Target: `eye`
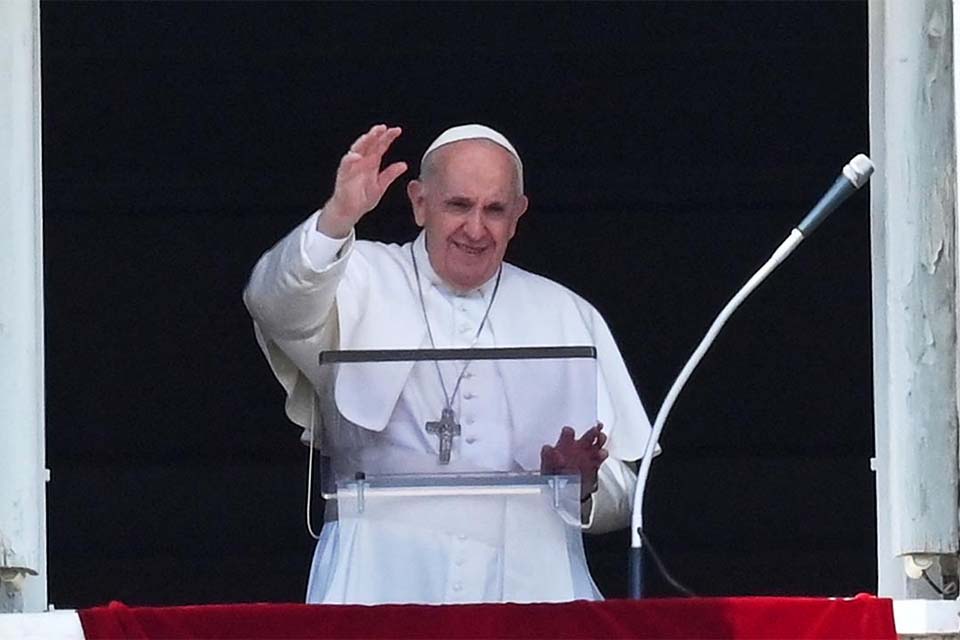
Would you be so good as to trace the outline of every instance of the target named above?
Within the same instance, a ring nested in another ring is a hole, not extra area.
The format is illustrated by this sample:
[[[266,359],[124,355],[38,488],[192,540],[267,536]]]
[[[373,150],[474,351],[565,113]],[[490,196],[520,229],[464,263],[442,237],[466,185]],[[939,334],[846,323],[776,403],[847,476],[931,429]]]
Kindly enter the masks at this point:
[[[462,199],[452,199],[447,201],[447,207],[455,211],[464,211],[469,210],[471,204],[467,201]]]

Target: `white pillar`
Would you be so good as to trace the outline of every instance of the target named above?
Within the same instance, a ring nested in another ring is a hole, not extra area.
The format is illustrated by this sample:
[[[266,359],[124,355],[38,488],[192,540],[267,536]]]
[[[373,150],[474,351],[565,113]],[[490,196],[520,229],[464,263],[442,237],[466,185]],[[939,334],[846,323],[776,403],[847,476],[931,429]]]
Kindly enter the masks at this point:
[[[24,579],[22,591],[23,611],[36,612],[47,609],[45,502],[43,291],[42,250],[39,6],[38,0],[0,0],[0,536],[13,552],[5,562],[37,570],[40,575]]]
[[[957,267],[956,195],[957,191],[953,47],[953,6],[951,0],[873,0],[870,4],[870,113],[871,153],[878,168],[871,185],[876,454],[878,525],[878,593],[895,597],[939,597],[921,580],[907,578],[902,564],[905,557],[931,558],[934,580],[939,580],[940,569],[951,569],[958,550]]]

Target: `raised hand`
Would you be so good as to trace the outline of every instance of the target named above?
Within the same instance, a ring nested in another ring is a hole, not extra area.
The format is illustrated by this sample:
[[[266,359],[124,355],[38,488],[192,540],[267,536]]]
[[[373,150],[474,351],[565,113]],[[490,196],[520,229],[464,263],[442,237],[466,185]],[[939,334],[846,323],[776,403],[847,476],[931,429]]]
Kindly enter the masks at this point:
[[[347,236],[359,220],[379,203],[388,187],[408,169],[405,162],[396,162],[381,170],[383,156],[401,132],[401,128],[377,124],[357,139],[342,158],[337,171],[334,192],[323,208],[323,213],[318,220],[317,230],[331,237],[342,238]]]
[[[603,425],[599,423],[585,432],[579,439],[575,438],[575,430],[569,427],[564,426],[555,445],[544,445],[541,450],[541,473],[550,474],[579,474],[581,479],[581,500],[586,500],[597,488],[598,469],[609,454],[603,447],[607,439],[606,435],[602,431]]]

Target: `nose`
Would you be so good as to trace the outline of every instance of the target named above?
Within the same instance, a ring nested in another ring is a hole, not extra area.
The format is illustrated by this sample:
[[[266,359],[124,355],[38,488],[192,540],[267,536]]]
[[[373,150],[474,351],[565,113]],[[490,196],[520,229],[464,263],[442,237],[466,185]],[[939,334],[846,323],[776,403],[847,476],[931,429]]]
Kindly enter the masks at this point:
[[[482,216],[482,212],[478,208],[470,212],[470,213],[464,224],[463,229],[466,235],[472,240],[481,240],[484,234],[484,228]]]

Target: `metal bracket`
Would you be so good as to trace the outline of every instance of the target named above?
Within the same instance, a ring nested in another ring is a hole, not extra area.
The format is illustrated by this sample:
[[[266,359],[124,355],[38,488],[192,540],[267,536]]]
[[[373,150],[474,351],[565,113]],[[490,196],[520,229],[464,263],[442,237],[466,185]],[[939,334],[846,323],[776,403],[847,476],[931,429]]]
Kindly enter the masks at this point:
[[[940,559],[940,568],[942,596],[944,600],[956,600],[960,594],[960,575],[958,575],[958,561],[957,556],[942,556]]]
[[[556,510],[560,510],[560,492],[561,488],[560,483],[556,477],[548,477],[548,483],[552,491],[553,505]]]
[[[356,486],[357,510],[358,513],[363,513],[365,506],[365,490],[367,483],[364,472],[357,472],[355,475]]]
[[[16,564],[15,555],[0,535],[0,613],[17,613],[23,611],[23,602],[22,589],[23,583],[27,576],[35,576],[39,573],[32,568]]]

